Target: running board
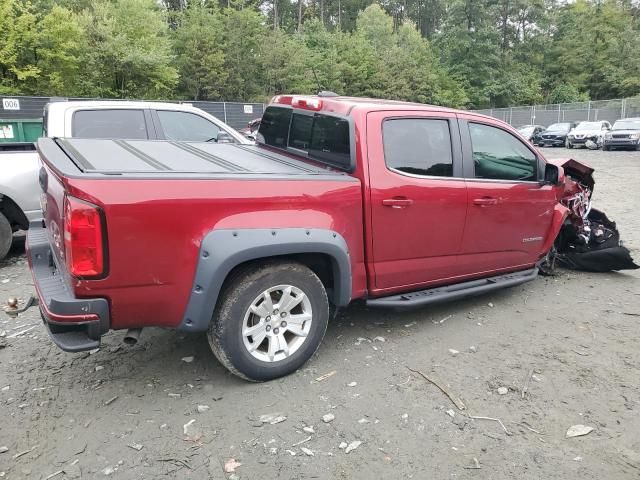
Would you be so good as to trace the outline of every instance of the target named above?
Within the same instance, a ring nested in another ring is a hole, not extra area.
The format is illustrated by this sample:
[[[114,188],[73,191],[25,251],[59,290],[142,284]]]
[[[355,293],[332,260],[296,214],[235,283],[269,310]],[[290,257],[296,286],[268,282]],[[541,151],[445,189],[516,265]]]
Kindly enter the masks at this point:
[[[421,306],[438,302],[450,301],[491,291],[508,287],[516,286],[535,279],[538,273],[538,268],[532,268],[532,269],[511,273],[455,284],[418,291],[378,298],[368,299],[365,304],[372,307],[403,308]]]

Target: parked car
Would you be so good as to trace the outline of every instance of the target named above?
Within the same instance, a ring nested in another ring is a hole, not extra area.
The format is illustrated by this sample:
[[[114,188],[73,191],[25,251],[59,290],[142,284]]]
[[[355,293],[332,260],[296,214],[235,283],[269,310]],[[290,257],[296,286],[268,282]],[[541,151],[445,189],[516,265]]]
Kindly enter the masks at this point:
[[[635,149],[640,151],[640,117],[635,118],[629,118],[617,120],[614,124],[611,131],[606,133],[604,137],[603,150],[611,150],[617,148]]]
[[[551,146],[556,147],[561,146],[565,146],[568,134],[572,128],[576,126],[576,122],[562,122],[553,124],[548,127],[540,134],[537,145],[542,147]]]
[[[280,95],[266,108],[255,145],[63,138],[40,138],[37,149],[44,163],[39,176],[44,198],[44,222],[34,222],[28,232],[28,258],[43,317],[54,342],[67,352],[97,349],[101,336],[111,329],[129,329],[126,339],[136,341],[142,327],[157,326],[188,332],[206,332],[214,354],[234,375],[260,382],[288,374],[303,365],[318,348],[333,312],[361,298],[371,307],[407,308],[460,298],[533,280],[571,210],[561,202],[567,191],[576,209],[586,209],[579,199],[588,199],[592,170],[573,160],[550,163],[509,125],[491,117],[439,107],[391,101],[334,97]]]
[[[566,144],[566,148],[573,148],[576,146],[584,146],[589,140],[595,143],[599,147],[603,146],[604,136],[611,128],[611,124],[607,121],[583,121],[570,131],[567,137]]]
[[[213,116],[197,108],[186,104],[122,101],[62,101],[48,104],[44,109],[43,126],[43,136],[59,137],[141,139],[249,143],[243,136]],[[14,231],[27,229],[30,221],[41,217],[38,177],[39,161],[33,144],[12,144],[2,143],[0,153],[0,260],[5,257],[10,248]]]
[[[536,144],[538,140],[540,135],[545,129],[545,127],[540,125],[525,125],[517,128],[518,132],[533,144]]]
[[[260,126],[261,118],[251,120],[252,121],[248,122],[247,127],[240,129],[239,132],[248,139],[254,141],[256,137],[256,134]]]

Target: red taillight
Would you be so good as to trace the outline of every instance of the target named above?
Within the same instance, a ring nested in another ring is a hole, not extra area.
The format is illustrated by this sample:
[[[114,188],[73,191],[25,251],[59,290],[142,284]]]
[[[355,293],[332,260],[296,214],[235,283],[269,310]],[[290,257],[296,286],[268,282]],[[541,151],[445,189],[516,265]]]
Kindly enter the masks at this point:
[[[101,215],[98,207],[75,198],[67,196],[65,197],[64,232],[65,255],[68,271],[75,277],[93,277],[102,275],[104,271],[103,230]]]

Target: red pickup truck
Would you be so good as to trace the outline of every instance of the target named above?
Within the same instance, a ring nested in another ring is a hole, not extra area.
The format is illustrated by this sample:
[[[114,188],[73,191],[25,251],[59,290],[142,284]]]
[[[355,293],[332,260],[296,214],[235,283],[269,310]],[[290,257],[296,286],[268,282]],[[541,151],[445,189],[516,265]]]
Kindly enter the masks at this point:
[[[43,163],[40,175],[44,221],[32,224],[28,234],[28,254],[43,317],[54,342],[67,352],[98,348],[101,335],[112,329],[130,329],[129,338],[134,342],[142,327],[165,327],[187,332],[207,332],[212,351],[231,372],[255,382],[279,377],[298,369],[317,349],[333,312],[361,298],[370,306],[402,308],[457,298],[532,281],[571,209],[561,202],[569,183],[585,191],[592,186],[569,178],[590,178],[591,169],[571,160],[562,167],[550,163],[513,128],[493,118],[434,106],[321,94],[317,96],[277,96],[266,110],[254,145],[151,141],[147,140],[40,139],[37,148]]]

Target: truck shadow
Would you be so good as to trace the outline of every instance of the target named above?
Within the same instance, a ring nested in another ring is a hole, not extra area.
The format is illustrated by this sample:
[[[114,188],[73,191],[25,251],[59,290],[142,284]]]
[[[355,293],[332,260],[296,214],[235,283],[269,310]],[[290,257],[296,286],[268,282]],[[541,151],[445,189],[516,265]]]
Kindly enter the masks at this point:
[[[403,337],[414,335],[433,340],[433,333],[439,326],[459,323],[460,329],[476,319],[467,312],[483,307],[489,311],[488,302],[502,303],[517,300],[519,287],[512,289],[450,303],[439,304],[408,311],[396,311],[368,308],[362,304],[356,303],[345,309],[330,323],[321,347],[311,360],[293,375],[263,384],[249,383],[229,373],[217,360],[211,351],[205,334],[183,334],[168,330],[156,328],[143,329],[138,345],[128,347],[122,341],[125,331],[111,332],[104,336],[100,351],[92,355],[86,353],[74,355],[74,366],[90,371],[100,367],[95,377],[103,377],[107,381],[126,384],[130,380],[151,385],[149,392],[159,397],[179,394],[183,395],[195,393],[209,383],[214,384],[216,391],[230,387],[245,391],[270,388],[277,384],[290,382],[307,384],[316,377],[331,369],[338,359],[342,360],[351,353],[365,348],[372,351],[402,341]],[[87,385],[96,380],[92,378],[86,380]]]
[[[4,259],[0,260],[0,269],[4,266],[9,265],[15,263],[19,260],[23,259],[25,254],[26,248],[26,234],[22,232],[14,235],[12,245],[7,255]]]

